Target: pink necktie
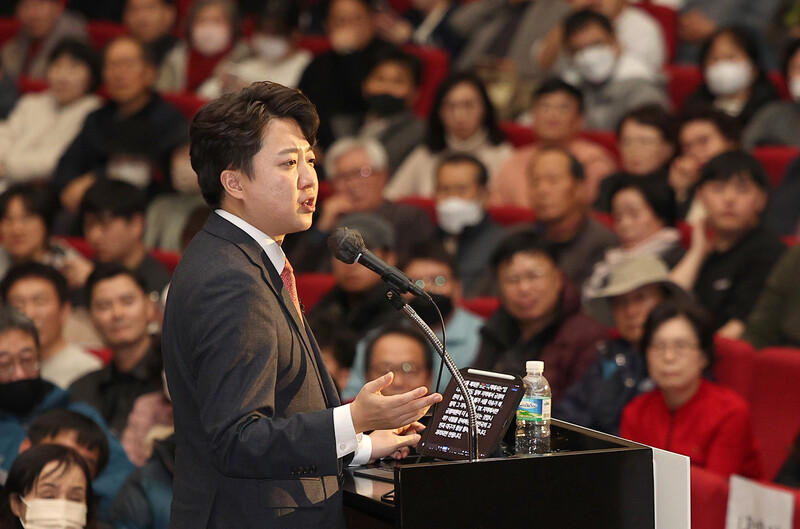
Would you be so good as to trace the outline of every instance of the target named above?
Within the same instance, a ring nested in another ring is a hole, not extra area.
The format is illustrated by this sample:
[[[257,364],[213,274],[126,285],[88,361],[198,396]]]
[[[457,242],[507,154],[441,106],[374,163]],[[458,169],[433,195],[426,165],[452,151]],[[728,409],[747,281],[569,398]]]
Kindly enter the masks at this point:
[[[297,313],[302,320],[302,313],[296,287],[295,276],[293,272],[293,269],[288,259],[286,259],[284,268],[281,274],[281,278],[297,311]]]

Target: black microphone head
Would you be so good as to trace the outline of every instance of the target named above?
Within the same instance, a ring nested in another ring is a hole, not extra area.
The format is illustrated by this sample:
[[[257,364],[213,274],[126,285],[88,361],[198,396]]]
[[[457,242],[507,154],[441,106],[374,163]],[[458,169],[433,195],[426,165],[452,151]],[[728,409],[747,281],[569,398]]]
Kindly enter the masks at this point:
[[[339,260],[345,263],[350,264],[354,263],[358,257],[365,249],[365,244],[363,238],[359,232],[345,227],[339,227],[329,237],[327,241],[327,245],[335,257]]]

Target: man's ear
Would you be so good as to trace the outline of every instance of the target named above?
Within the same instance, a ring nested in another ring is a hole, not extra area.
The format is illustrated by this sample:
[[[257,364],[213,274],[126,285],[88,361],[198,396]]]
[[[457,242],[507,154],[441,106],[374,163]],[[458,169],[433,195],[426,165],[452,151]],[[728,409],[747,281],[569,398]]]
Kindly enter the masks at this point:
[[[18,454],[21,454],[28,450],[32,445],[32,443],[30,439],[26,437],[21,443],[18,450]]]
[[[220,182],[226,194],[232,198],[239,200],[242,200],[244,194],[242,184],[242,179],[247,177],[240,171],[225,169],[220,175]]]

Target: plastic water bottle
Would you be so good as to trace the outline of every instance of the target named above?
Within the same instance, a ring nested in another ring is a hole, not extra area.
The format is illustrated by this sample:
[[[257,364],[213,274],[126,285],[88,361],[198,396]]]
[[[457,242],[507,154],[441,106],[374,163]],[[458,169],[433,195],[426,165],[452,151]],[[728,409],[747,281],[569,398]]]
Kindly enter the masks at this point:
[[[516,455],[546,454],[550,452],[551,389],[547,380],[543,375],[544,367],[544,361],[527,361],[526,366],[527,375],[524,379],[525,393],[520,403],[517,411],[516,448]]]

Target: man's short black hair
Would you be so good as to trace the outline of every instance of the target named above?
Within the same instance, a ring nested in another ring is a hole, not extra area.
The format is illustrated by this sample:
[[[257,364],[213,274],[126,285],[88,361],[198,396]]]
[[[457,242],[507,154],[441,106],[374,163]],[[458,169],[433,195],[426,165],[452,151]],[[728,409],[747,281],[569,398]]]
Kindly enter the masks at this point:
[[[392,63],[397,64],[406,69],[412,76],[415,87],[419,87],[422,81],[422,66],[419,58],[415,55],[408,53],[396,48],[390,48],[380,53],[375,55],[368,68],[367,77],[377,68],[382,65],[388,63]]]
[[[579,114],[583,114],[584,108],[584,100],[582,92],[576,87],[556,77],[552,77],[542,82],[533,92],[533,100],[534,104],[543,96],[556,93],[563,93],[569,96],[577,103]]]
[[[702,168],[698,187],[701,187],[708,182],[715,181],[727,182],[735,178],[740,177],[751,180],[764,191],[768,193],[770,185],[769,179],[760,163],[751,155],[740,150],[735,150],[721,153],[708,161]]]
[[[83,222],[87,214],[91,214],[99,216],[109,215],[115,218],[120,217],[130,221],[135,215],[145,215],[146,209],[146,199],[144,194],[141,190],[129,183],[120,180],[100,179],[91,186],[85,193],[80,206],[80,217]]]
[[[51,190],[39,187],[33,184],[27,183],[20,183],[9,186],[0,196],[0,218],[4,218],[7,214],[10,203],[15,198],[19,198],[22,202],[27,212],[41,218],[49,233],[57,206],[57,199],[55,195]]]
[[[626,122],[634,122],[643,125],[655,128],[658,130],[664,140],[674,146],[677,146],[678,126],[678,121],[659,104],[646,104],[630,111],[623,116],[617,126],[616,131],[617,139],[621,136],[622,128]]]
[[[219,207],[224,191],[219,177],[224,170],[239,170],[253,179],[253,159],[262,147],[264,129],[272,119],[292,119],[298,124],[306,140],[313,146],[315,142],[319,119],[316,109],[307,97],[298,90],[269,82],[257,82],[240,91],[224,95],[203,106],[193,118],[190,128],[191,145],[190,150],[191,164],[197,175],[202,194],[207,203],[214,208]]]
[[[613,27],[610,21],[605,15],[589,9],[583,9],[568,16],[564,23],[564,42],[567,43],[570,38],[575,34],[581,31],[591,25],[597,25],[613,37],[615,34]]]
[[[729,141],[739,144],[741,136],[741,125],[737,119],[725,113],[710,106],[703,105],[689,109],[681,115],[679,133],[683,130],[686,125],[690,123],[699,121],[708,122],[714,125],[721,135]]]
[[[158,61],[155,49],[152,45],[152,43],[146,44],[137,40],[129,35],[120,35],[110,40],[105,46],[103,50],[103,66],[105,62],[108,50],[116,43],[122,41],[128,41],[133,43],[140,48],[142,60],[151,67],[156,68],[158,67]]]
[[[477,177],[479,186],[483,188],[488,184],[488,171],[485,165],[476,156],[466,153],[457,151],[445,155],[438,164],[436,171],[437,178],[440,169],[447,164],[468,163],[474,165],[478,171]]]
[[[557,265],[557,256],[554,248],[542,235],[534,232],[529,229],[521,229],[511,233],[504,238],[500,243],[493,254],[491,260],[491,266],[495,276],[500,266],[509,263],[517,254],[522,253],[538,255],[544,256]]]
[[[53,409],[37,417],[31,424],[26,435],[33,445],[38,445],[48,438],[53,438],[63,432],[77,432],[77,443],[89,450],[98,450],[98,459],[96,473],[100,474],[107,464],[109,457],[109,445],[107,437],[101,427],[90,418],[80,413],[65,409]]]
[[[545,153],[550,152],[556,152],[565,156],[569,162],[570,175],[576,180],[581,182],[585,180],[585,174],[583,166],[579,160],[569,151],[563,147],[552,145],[540,147],[529,162],[529,168],[534,164],[536,159]]]
[[[19,330],[33,338],[36,346],[37,357],[40,352],[40,342],[38,329],[32,319],[21,312],[9,307],[4,307],[0,306],[0,334],[13,330]]]
[[[299,2],[295,0],[266,0],[263,4],[263,6],[259,13],[259,22],[263,31],[265,25],[269,24],[271,30],[280,35],[289,35],[299,27],[300,13],[301,11]]]
[[[410,249],[408,254],[400,264],[400,269],[403,270],[413,262],[423,260],[427,260],[446,265],[451,271],[454,277],[457,275],[457,270],[456,263],[453,257],[446,251],[441,243],[435,240],[430,240],[415,244]]]
[[[61,305],[70,301],[68,284],[64,276],[57,270],[51,266],[33,261],[16,264],[11,267],[0,284],[0,294],[4,302],[7,303],[9,292],[14,285],[19,281],[30,278],[42,279],[50,283],[56,291],[59,301]]]
[[[417,342],[423,350],[426,369],[432,373],[433,369],[433,352],[432,347],[420,331],[404,323],[390,323],[371,331],[365,348],[364,365],[365,373],[369,371],[371,360],[376,342],[385,336],[390,335],[399,335],[407,337]]]
[[[118,263],[98,263],[88,278],[85,287],[86,297],[90,305],[93,297],[94,288],[102,281],[114,278],[121,275],[126,276],[132,279],[147,297],[148,291],[145,280],[137,273]]]

